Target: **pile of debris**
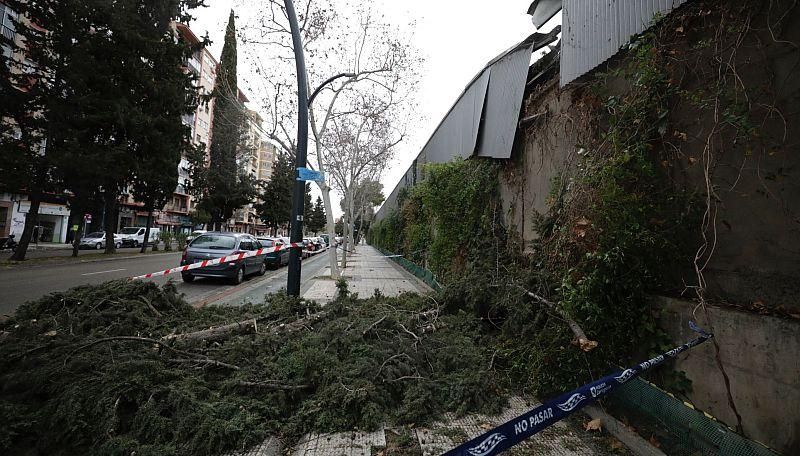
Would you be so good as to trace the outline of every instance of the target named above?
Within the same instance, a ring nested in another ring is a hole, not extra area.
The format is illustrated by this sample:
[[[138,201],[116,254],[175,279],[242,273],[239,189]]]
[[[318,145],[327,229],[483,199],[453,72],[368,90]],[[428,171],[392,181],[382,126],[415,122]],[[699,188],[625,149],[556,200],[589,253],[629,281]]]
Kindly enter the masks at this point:
[[[21,307],[12,319],[0,324],[0,413],[5,419],[0,434],[0,454],[23,454],[215,454],[246,448],[273,434],[289,442],[312,430],[318,432],[374,428],[385,423],[427,423],[446,412],[497,412],[503,405],[499,376],[492,370],[493,352],[481,337],[480,321],[466,312],[446,313],[433,297],[408,294],[393,298],[378,295],[365,299],[349,296],[344,289],[338,300],[322,308],[314,303],[279,295],[268,296],[263,304],[238,307],[209,307],[195,310],[184,301],[173,285],[158,286],[145,282],[115,281],[95,286],[83,286],[50,295]]]

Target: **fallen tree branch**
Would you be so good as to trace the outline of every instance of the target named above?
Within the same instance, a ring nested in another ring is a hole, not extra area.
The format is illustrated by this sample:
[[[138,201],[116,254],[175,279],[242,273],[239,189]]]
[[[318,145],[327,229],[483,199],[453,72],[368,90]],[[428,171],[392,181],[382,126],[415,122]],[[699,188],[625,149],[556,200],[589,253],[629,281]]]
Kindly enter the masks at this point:
[[[597,347],[598,343],[588,338],[582,328],[562,310],[557,307],[556,304],[532,292],[525,290],[526,294],[541,303],[544,304],[566,321],[571,330],[575,336],[575,340],[574,343],[580,347],[580,349],[587,353]]]
[[[246,320],[193,332],[180,334],[173,334],[162,337],[162,340],[191,341],[210,341],[224,339],[233,335],[251,332],[256,332],[257,328],[257,317]]]
[[[294,385],[283,384],[272,382],[261,382],[239,381],[236,385],[241,387],[256,388],[272,390],[299,390],[308,389],[312,387],[306,384]]]
[[[386,359],[381,365],[375,375],[373,379],[377,379],[380,375],[382,370],[387,363],[392,360],[401,357],[405,357],[413,361],[411,357],[405,353],[401,353],[392,356]]]
[[[266,317],[255,317],[246,320],[193,332],[178,334],[172,334],[162,337],[162,340],[169,341],[211,341],[225,339],[233,335],[247,334],[253,332],[258,332],[258,321],[266,320]],[[325,311],[312,314],[290,323],[274,325],[270,329],[274,335],[283,332],[290,332],[303,327],[309,322],[317,321],[327,314]]]
[[[208,364],[213,366],[226,368],[234,370],[240,370],[240,367],[238,366],[226,363],[208,358],[194,358],[190,359],[169,359],[166,361],[173,363],[191,363]]]
[[[149,343],[153,344],[170,351],[181,355],[196,359],[198,355],[197,355],[176,349],[158,340],[149,338],[133,336],[116,336],[112,337],[108,337],[99,339],[83,345],[73,350],[65,357],[64,366],[74,354],[92,346],[107,342],[118,341],[131,341]]]
[[[364,336],[372,329],[378,325],[387,318],[387,316],[383,316],[383,317],[373,323],[362,332],[362,336],[363,334]]]

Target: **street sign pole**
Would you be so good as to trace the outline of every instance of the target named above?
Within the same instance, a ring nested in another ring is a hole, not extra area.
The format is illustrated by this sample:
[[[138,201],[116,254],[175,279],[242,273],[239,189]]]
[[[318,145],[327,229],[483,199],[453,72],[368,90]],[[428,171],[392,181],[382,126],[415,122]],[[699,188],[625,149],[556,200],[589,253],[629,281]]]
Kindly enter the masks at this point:
[[[295,56],[297,78],[298,82],[298,127],[297,146],[295,164],[295,177],[297,177],[297,168],[306,168],[306,162],[308,131],[308,108],[307,77],[301,38],[297,18],[292,0],[285,0],[286,11],[290,26]],[[303,235],[303,224],[305,181],[295,179],[292,197],[291,228],[290,239],[292,243],[301,243]],[[288,267],[287,294],[291,296],[299,296],[301,275],[301,259],[302,249],[292,247],[290,251],[290,255]]]

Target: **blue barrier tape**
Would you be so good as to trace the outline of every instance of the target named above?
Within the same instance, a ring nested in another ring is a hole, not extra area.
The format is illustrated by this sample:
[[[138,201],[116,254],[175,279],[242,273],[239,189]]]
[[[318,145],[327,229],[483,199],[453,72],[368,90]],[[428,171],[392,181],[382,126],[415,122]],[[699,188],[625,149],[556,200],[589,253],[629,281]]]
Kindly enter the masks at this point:
[[[647,370],[662,363],[668,359],[674,358],[679,354],[710,339],[714,335],[705,332],[690,321],[689,328],[701,335],[697,338],[631,368],[621,370],[548,401],[526,413],[515,418],[445,453],[444,456],[488,456],[497,454],[519,443],[587,405],[610,393],[626,382]]]

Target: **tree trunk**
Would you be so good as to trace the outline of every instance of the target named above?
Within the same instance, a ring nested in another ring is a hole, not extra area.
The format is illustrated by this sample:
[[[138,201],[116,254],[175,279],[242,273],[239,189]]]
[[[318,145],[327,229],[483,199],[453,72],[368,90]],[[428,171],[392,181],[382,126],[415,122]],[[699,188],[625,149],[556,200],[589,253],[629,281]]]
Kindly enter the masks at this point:
[[[363,230],[364,223],[365,211],[360,212],[359,227],[358,234],[359,232],[359,234],[358,238],[359,244],[361,239],[365,239],[365,236],[362,230]]]
[[[78,223],[78,229],[75,233],[72,245],[72,252],[71,257],[78,257],[79,250],[80,246],[80,242],[82,238],[83,232],[83,223]]]
[[[330,187],[325,184],[320,186],[324,205],[326,212],[326,227],[330,243],[332,243],[333,247],[329,249],[329,261],[331,272],[331,278],[336,280],[340,278],[337,262],[338,260],[335,239],[336,235],[335,230],[335,222],[331,208],[330,195]]]
[[[352,248],[352,228],[353,222],[352,215],[354,203],[353,186],[355,185],[351,182],[350,188],[346,190],[345,198],[346,204],[346,209],[343,215],[347,219],[343,220],[343,254],[341,268],[343,271],[347,266],[347,258],[348,250]]]
[[[147,249],[147,243],[150,234],[152,223],[153,210],[152,206],[147,208],[148,212],[147,220],[146,225],[143,241],[140,249],[140,253],[146,253]]]
[[[25,219],[24,229],[15,251],[10,258],[12,261],[21,261],[25,260],[26,255],[29,244],[33,235],[34,228],[38,225],[38,213],[41,201],[41,195],[37,194],[29,194],[30,207]]]
[[[116,252],[114,238],[114,234],[116,226],[116,220],[117,198],[116,194],[107,191],[104,195],[105,216],[104,225],[105,237],[106,241],[105,250],[105,254],[112,254]]]

